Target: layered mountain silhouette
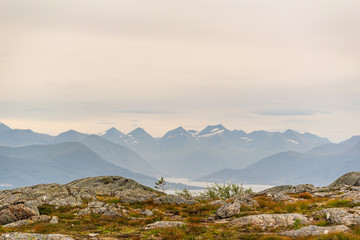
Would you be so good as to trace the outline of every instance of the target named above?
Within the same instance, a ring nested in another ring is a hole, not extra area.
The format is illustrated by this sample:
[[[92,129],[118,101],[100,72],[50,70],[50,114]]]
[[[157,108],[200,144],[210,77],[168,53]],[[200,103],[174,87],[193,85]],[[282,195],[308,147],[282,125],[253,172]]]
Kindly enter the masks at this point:
[[[12,129],[4,124],[0,124],[0,145],[4,149],[14,149],[12,154],[0,153],[3,166],[9,166],[5,169],[11,169],[21,164],[20,159],[27,159],[22,166],[17,169],[12,169],[13,173],[20,174],[28,168],[28,172],[21,177],[24,181],[36,172],[36,165],[26,164],[32,162],[37,163],[47,155],[56,156],[61,153],[69,151],[69,146],[73,145],[85,152],[84,148],[94,154],[99,161],[99,165],[84,166],[84,174],[98,174],[90,168],[98,168],[99,174],[108,171],[101,168],[100,162],[107,163],[103,165],[105,169],[113,169],[117,171],[128,171],[139,176],[189,177],[207,181],[226,182],[226,181],[263,184],[302,183],[315,171],[321,172],[316,177],[308,178],[310,183],[326,184],[328,179],[332,179],[345,172],[357,170],[359,136],[355,136],[350,139],[339,144],[330,143],[327,139],[308,133],[301,133],[291,130],[279,132],[256,131],[249,133],[239,130],[229,130],[220,124],[208,126],[201,131],[189,130],[179,127],[168,132],[162,138],[154,138],[142,128],[138,128],[126,134],[115,128],[111,128],[100,134],[86,134],[71,130],[55,136],[37,133],[30,130]],[[13,154],[22,152],[28,149],[38,148],[45,147],[40,151],[45,153],[40,158],[30,154],[21,157]],[[64,178],[69,178],[75,168],[71,169],[72,165],[63,159],[63,163],[55,168],[64,170],[69,169],[69,177],[65,173]],[[75,150],[71,157],[74,162],[78,159],[80,163],[86,165],[85,155],[79,155]],[[74,175],[75,179],[86,175]],[[9,171],[2,176],[11,176]],[[48,151],[43,149],[51,149],[55,152]],[[3,178],[0,184],[5,183]],[[109,174],[116,174],[110,171]]]
[[[114,128],[109,129],[100,136],[116,143],[124,145],[132,149],[138,153],[158,170],[171,176],[179,176],[194,177],[203,175],[224,168],[244,168],[267,156],[284,151],[295,151],[304,152],[321,145],[329,143],[328,139],[318,137],[309,133],[301,134],[290,129],[283,133],[277,132],[256,131],[248,134],[241,130],[228,130],[222,124],[209,126],[201,131],[187,130],[181,127],[175,129],[168,132],[161,138],[153,138],[142,129],[133,130],[142,132],[141,137],[134,137],[132,133],[127,135]]]
[[[117,166],[125,168],[130,170],[136,172],[152,176],[160,174],[146,161],[135,152],[127,147],[111,142],[97,135],[91,135],[83,134],[74,130],[70,130],[59,135],[54,138],[53,141],[55,143],[68,142],[79,142],[83,144],[93,151],[102,158],[107,161]]]
[[[0,126],[0,146],[25,146],[33,144],[47,144],[51,142],[53,138],[52,136],[45,134],[36,133],[31,130],[13,129],[11,129],[3,124],[1,125]]]
[[[326,144],[304,153],[294,152],[295,151],[282,152],[265,158],[243,169],[238,170],[230,169],[224,169],[213,173],[198,179],[200,181],[231,182],[240,182],[252,184],[263,184],[265,183],[274,185],[289,184],[311,183],[320,186],[327,185],[334,179],[350,171],[356,171],[360,170],[360,139],[358,135],[349,140],[338,144]]]
[[[33,184],[58,182],[63,183],[82,177],[109,175],[114,175],[125,176],[140,182],[148,186],[153,186],[155,179],[141,174],[135,173],[110,163],[101,158],[83,144],[78,142],[65,142],[65,143],[42,145],[35,145],[23,147],[0,147],[0,183],[5,184],[10,184],[15,187],[25,186]]]

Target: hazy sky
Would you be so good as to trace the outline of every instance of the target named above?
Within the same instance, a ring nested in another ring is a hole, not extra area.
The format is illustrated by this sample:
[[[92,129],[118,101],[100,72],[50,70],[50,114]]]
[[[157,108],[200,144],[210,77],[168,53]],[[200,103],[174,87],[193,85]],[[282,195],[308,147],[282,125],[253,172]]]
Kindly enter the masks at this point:
[[[217,0],[128,0],[0,0],[0,121],[14,128],[30,128],[37,131],[55,134],[71,129],[92,133],[101,132],[113,126],[125,132],[141,126],[154,136],[160,136],[169,130],[181,125],[186,128],[201,129],[207,125],[221,123],[230,129],[283,131],[289,128],[302,132],[308,131],[335,141],[340,141],[360,133],[360,0]]]

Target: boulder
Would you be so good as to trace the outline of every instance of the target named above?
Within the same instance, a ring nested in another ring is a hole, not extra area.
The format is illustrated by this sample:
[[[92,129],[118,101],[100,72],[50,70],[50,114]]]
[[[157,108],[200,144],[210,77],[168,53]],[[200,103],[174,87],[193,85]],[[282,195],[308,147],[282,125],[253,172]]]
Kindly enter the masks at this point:
[[[18,204],[14,205],[9,205],[5,208],[3,208],[0,212],[0,225],[3,225],[21,220],[30,218],[39,214],[39,212],[31,207],[28,206],[24,204]]]
[[[119,198],[121,203],[129,203],[147,201],[145,200],[153,199],[158,197],[158,195],[157,193],[153,191],[149,191],[141,189],[123,189],[125,190],[117,191],[114,193],[114,197]]]
[[[337,187],[345,185],[356,186],[360,186],[360,172],[350,172],[340,177],[331,184],[329,186],[330,188]]]
[[[59,222],[59,218],[57,216],[53,216],[50,220],[49,223],[52,224],[57,224]]]
[[[78,216],[89,215],[91,214],[91,212],[90,208],[86,208],[82,210],[78,213],[80,215]]]
[[[185,223],[177,221],[158,221],[147,225],[145,228],[146,229],[163,228],[173,227],[177,227],[185,225]]]
[[[289,190],[294,186],[291,185],[279,185],[281,186],[277,186],[270,188],[266,189],[255,194],[257,196],[268,195],[272,196],[276,194],[276,193],[285,192]]]
[[[339,197],[343,199],[351,200],[353,204],[354,203],[360,203],[360,192],[356,190],[355,191],[353,190],[349,190],[351,191],[347,191],[342,194],[337,197]]]
[[[28,220],[21,220],[14,222],[13,222],[2,226],[5,228],[21,227],[26,225],[30,224],[30,221]]]
[[[234,215],[239,214],[241,209],[241,205],[239,201],[233,201],[235,202],[227,203],[223,204],[216,212],[216,215],[221,218],[228,218]]]
[[[294,238],[301,237],[306,237],[311,236],[322,235],[331,233],[344,232],[348,232],[350,229],[347,227],[343,225],[340,225],[328,227],[323,227],[311,225],[299,229],[297,230],[286,231],[282,233],[279,234],[285,236],[286,236]]]
[[[51,222],[52,218],[52,217],[45,215],[41,215],[39,216],[34,216],[29,219],[27,219],[21,220],[4,225],[2,226],[6,228],[19,227],[24,226],[32,223],[41,222]],[[53,219],[55,217],[54,215]]]
[[[216,200],[209,203],[209,204],[214,206],[218,206],[222,205],[226,203],[224,200]]]
[[[240,213],[241,206],[255,207],[259,206],[258,202],[254,199],[252,194],[240,194],[228,199],[233,201],[227,203],[223,201],[225,203],[216,211],[216,215],[221,218],[228,218],[235,215]]]
[[[121,202],[127,203],[134,202],[144,201],[150,199],[158,197],[158,192],[148,187],[142,185],[138,183],[133,180],[125,178],[118,176],[105,176],[101,177],[92,177],[76,180],[65,185],[71,189],[75,189],[83,194],[88,194],[103,195],[115,197],[120,198]]]
[[[360,224],[360,211],[355,209],[348,210],[339,208],[331,208],[327,209],[323,209],[315,212],[312,215],[321,217],[322,216],[326,216],[326,220],[332,223],[345,225],[349,226],[350,225],[356,225]]]
[[[311,184],[302,184],[294,186],[293,186],[288,193],[302,193],[306,192],[310,193],[315,192],[319,189],[318,188]]]
[[[93,177],[76,180],[65,185],[55,184],[43,184],[27,187],[10,190],[0,191],[0,207],[5,204],[10,204],[18,202],[30,202],[37,207],[44,204],[60,206],[79,206],[83,203],[83,199],[92,200],[96,200],[96,195],[105,195],[119,198],[124,202],[131,202],[142,201],[158,197],[158,193],[152,189],[144,186],[132,180],[116,176],[108,176],[104,177]]]
[[[71,237],[66,235],[56,234],[50,234],[46,235],[44,234],[26,233],[22,233],[14,232],[12,233],[5,233],[1,235],[0,236],[0,240],[30,240],[28,239],[35,240],[75,240]]]
[[[277,186],[258,192],[260,193],[254,194],[257,196],[265,195],[269,196],[273,196],[278,193],[290,194],[291,193],[300,193],[307,192],[311,193],[316,191],[319,189],[310,184],[301,184],[296,186],[288,185]]]
[[[92,201],[94,202],[90,202],[89,201],[88,206],[90,209],[101,208],[105,206],[106,204],[105,202],[97,201]]]
[[[237,202],[244,206],[254,207],[258,207],[259,205],[257,201],[255,200],[254,199],[252,194],[240,194],[233,197],[231,198],[234,199],[234,203],[235,201]]]
[[[314,198],[315,197],[324,198],[332,197],[330,196],[335,195],[335,192],[317,192],[313,193]]]
[[[276,202],[287,201],[293,199],[290,196],[285,194],[281,192],[277,193],[275,193],[272,198],[272,200]]]
[[[301,224],[309,224],[309,220],[304,216],[300,214],[296,213],[291,213],[289,214],[264,214],[247,216],[238,218],[231,221],[231,224],[234,225],[239,226],[251,224],[252,225],[257,225],[265,227],[271,227],[290,226],[294,224],[296,220],[300,221]]]
[[[88,208],[84,209],[78,213],[80,214],[78,215],[87,215],[92,213],[105,215],[106,216],[111,216],[113,217],[122,215],[117,212],[117,205],[115,204],[110,204],[103,202],[98,201],[88,202]]]
[[[35,209],[36,208],[41,205],[46,204],[60,206],[76,206],[81,205],[83,197],[88,199],[89,195],[83,195],[74,189],[67,188],[65,185],[55,184],[43,184],[27,187],[19,188],[11,190],[1,191],[0,194],[0,205],[5,204],[12,204],[20,202],[33,205]],[[92,193],[91,198],[95,199],[96,195]]]
[[[146,209],[142,211],[141,210],[141,214],[148,216],[152,216],[154,214],[151,210],[147,209]]]
[[[104,177],[93,177],[81,179],[72,182],[65,185],[55,184],[43,184],[9,190],[0,191],[0,224],[2,225],[26,219],[39,214],[38,207],[45,204],[59,206],[80,206],[84,199],[92,201],[96,204],[102,205],[103,203],[95,201],[98,194],[120,198],[122,202],[136,202],[156,198],[158,197],[158,193],[150,188],[144,186],[132,180],[116,176],[106,176]],[[96,206],[90,206],[91,211],[102,214],[112,216],[118,215],[112,206],[107,205],[102,207]],[[79,214],[84,214],[89,213],[87,209]]]

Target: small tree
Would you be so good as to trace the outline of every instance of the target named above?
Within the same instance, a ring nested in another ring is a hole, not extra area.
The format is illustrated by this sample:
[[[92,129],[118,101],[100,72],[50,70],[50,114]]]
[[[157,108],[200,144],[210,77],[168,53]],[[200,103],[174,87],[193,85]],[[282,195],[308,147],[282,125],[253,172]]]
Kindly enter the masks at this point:
[[[165,192],[166,188],[166,186],[165,188],[166,182],[165,180],[162,176],[159,181],[158,179],[157,183],[156,181],[155,184],[154,188],[163,192]]]

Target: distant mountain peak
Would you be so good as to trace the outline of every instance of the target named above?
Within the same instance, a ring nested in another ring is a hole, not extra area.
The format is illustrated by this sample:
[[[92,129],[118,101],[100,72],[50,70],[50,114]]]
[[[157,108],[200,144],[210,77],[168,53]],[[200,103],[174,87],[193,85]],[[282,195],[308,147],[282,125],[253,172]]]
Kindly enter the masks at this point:
[[[173,130],[174,131],[182,132],[186,132],[186,130],[181,126],[179,126],[179,127]]]
[[[116,128],[115,127],[111,127],[111,128],[103,132],[98,134],[99,136],[103,136],[105,135],[110,136],[108,135],[112,136],[116,136],[123,137],[126,135],[120,131]]]
[[[120,132],[117,128],[113,127],[111,128],[106,131],[107,132]]]
[[[83,134],[75,130],[69,129],[71,130],[66,131],[60,134],[79,134],[77,133]]]
[[[138,140],[150,140],[154,138],[149,134],[142,128],[139,127],[135,129],[126,135],[130,136],[128,137],[132,137]]]
[[[202,136],[202,137],[206,136],[210,136],[223,133],[225,131],[229,131],[221,124],[217,124],[219,125],[210,125],[206,127],[206,128],[199,132],[198,136]]]
[[[0,131],[10,130],[12,129],[1,122],[0,123]]]
[[[79,132],[75,130],[69,130],[67,131],[66,131],[62,133],[61,133],[56,137],[63,136],[86,136],[89,134],[86,134]]]
[[[303,135],[293,130],[289,129],[285,131],[282,135],[288,138],[299,138],[299,136]]]
[[[284,133],[288,133],[297,134],[299,133],[291,129],[287,129]]]
[[[356,135],[354,136],[353,136],[349,139],[342,142],[340,143],[342,144],[350,146],[355,145],[358,143],[360,143],[360,135]]]
[[[73,142],[76,141],[80,141],[84,139],[84,138],[88,136],[88,134],[84,134],[74,130],[68,130],[68,131],[61,133],[57,136],[54,138],[54,142],[57,143],[65,142],[69,141]]]
[[[133,130],[129,133],[127,134],[130,135],[131,135],[139,133],[143,134],[144,133],[148,134],[143,128],[139,127]]]
[[[218,124],[216,125],[210,125],[207,127],[213,128],[217,128],[221,130],[225,130],[226,129],[222,124]]]
[[[178,136],[191,136],[191,134],[184,129],[184,128],[180,126],[180,127],[177,128],[170,131],[165,134],[163,138],[167,139],[174,138]]]

